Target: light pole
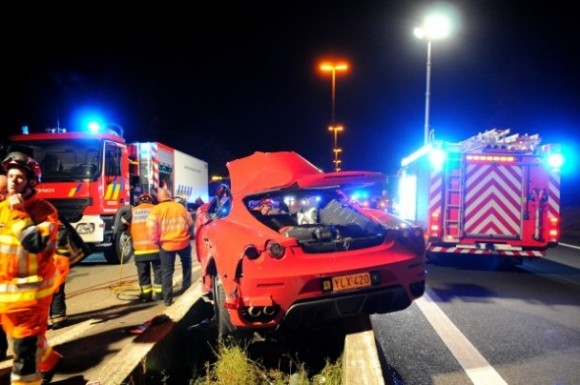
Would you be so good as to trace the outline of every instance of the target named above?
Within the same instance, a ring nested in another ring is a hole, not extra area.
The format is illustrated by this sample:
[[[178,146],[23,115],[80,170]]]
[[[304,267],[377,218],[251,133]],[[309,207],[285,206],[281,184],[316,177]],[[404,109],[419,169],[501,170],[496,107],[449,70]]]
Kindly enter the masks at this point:
[[[331,96],[331,125],[328,130],[334,132],[333,157],[334,171],[340,171],[338,155],[341,151],[338,147],[338,132],[343,132],[343,127],[336,125],[335,115],[336,93],[336,74],[338,70],[340,72],[348,70],[348,64],[344,62],[332,63],[334,62],[323,62],[320,66],[320,70],[324,72],[331,72],[332,83]]]
[[[333,161],[335,173],[336,172],[340,171],[340,166],[341,160],[339,160],[339,155],[342,151],[342,149],[338,147],[338,133],[343,131],[343,126],[339,125],[333,125],[328,127],[329,131],[333,132],[334,134]]]
[[[451,21],[445,14],[439,13],[433,13],[425,17],[423,25],[414,29],[414,33],[417,38],[427,40],[426,82],[425,107],[424,143],[426,145],[429,143],[430,139],[429,112],[430,114],[430,93],[431,71],[431,61],[432,41],[443,39],[449,36],[451,32]]]

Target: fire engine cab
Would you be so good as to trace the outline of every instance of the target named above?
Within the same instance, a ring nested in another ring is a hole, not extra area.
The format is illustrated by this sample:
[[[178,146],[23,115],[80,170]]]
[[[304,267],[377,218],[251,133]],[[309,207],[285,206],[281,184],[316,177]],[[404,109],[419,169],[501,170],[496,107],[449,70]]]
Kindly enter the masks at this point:
[[[543,257],[547,248],[557,245],[559,239],[560,199],[560,181],[559,170],[563,161],[558,144],[542,144],[539,135],[509,135],[510,129],[492,129],[459,143],[433,141],[402,160],[398,176],[399,182],[399,199],[397,212],[399,216],[423,227],[427,238],[427,256],[432,257],[438,253],[494,255],[507,257],[519,264],[526,257]]]
[[[193,202],[198,198],[208,201],[208,163],[157,142],[126,143],[121,130],[115,126],[97,132],[71,131],[62,128],[48,129],[42,133],[23,133],[9,138],[2,152],[19,151],[29,155],[39,162],[42,172],[42,181],[37,187],[39,196],[49,201],[57,208],[60,217],[69,222],[92,251],[101,251],[109,263],[120,263],[128,254],[128,236],[121,225],[120,218],[139,194],[144,192],[156,194],[158,187],[168,187],[175,197],[180,197],[187,202]]]

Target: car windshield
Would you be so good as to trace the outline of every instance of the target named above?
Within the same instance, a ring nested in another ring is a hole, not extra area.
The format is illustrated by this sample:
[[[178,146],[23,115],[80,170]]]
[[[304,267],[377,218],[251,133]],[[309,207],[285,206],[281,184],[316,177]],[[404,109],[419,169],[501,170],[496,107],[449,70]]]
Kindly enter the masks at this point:
[[[29,141],[11,144],[9,151],[18,151],[23,152],[31,156],[39,162],[42,172],[42,181],[46,182],[65,181],[74,181],[88,179],[93,179],[99,175],[102,155],[102,142],[95,140],[80,140],[70,141],[48,140],[46,141]]]

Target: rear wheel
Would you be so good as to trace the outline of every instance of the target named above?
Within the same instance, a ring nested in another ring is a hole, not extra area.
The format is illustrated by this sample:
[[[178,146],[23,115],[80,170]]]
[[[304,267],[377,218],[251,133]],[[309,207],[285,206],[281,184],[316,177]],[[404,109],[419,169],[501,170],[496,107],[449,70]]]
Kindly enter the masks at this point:
[[[229,335],[231,335],[234,329],[230,321],[230,316],[228,311],[225,307],[225,292],[221,280],[218,276],[212,276],[212,288],[214,303],[214,316],[217,327],[217,337],[218,343],[224,342]]]
[[[232,325],[229,312],[225,307],[225,291],[223,285],[219,276],[212,276],[212,289],[214,300],[214,316],[217,328],[217,340],[218,344],[225,343],[229,339],[240,346],[246,346],[253,336],[253,330],[248,328],[239,328]]]

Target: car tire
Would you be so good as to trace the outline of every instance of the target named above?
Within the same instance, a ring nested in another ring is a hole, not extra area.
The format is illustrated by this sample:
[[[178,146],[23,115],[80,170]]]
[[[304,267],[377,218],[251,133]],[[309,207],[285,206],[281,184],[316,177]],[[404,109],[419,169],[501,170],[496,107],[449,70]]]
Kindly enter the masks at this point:
[[[237,328],[231,324],[229,311],[225,307],[225,291],[223,285],[219,276],[212,276],[212,288],[214,308],[214,317],[217,328],[217,343],[222,344],[230,341],[242,346],[246,346],[253,336],[253,330],[249,329]]]
[[[223,343],[229,336],[233,334],[234,329],[230,321],[230,316],[228,311],[225,307],[225,293],[221,279],[217,276],[212,276],[212,288],[214,307],[214,316],[217,328],[217,340],[218,344]]]

